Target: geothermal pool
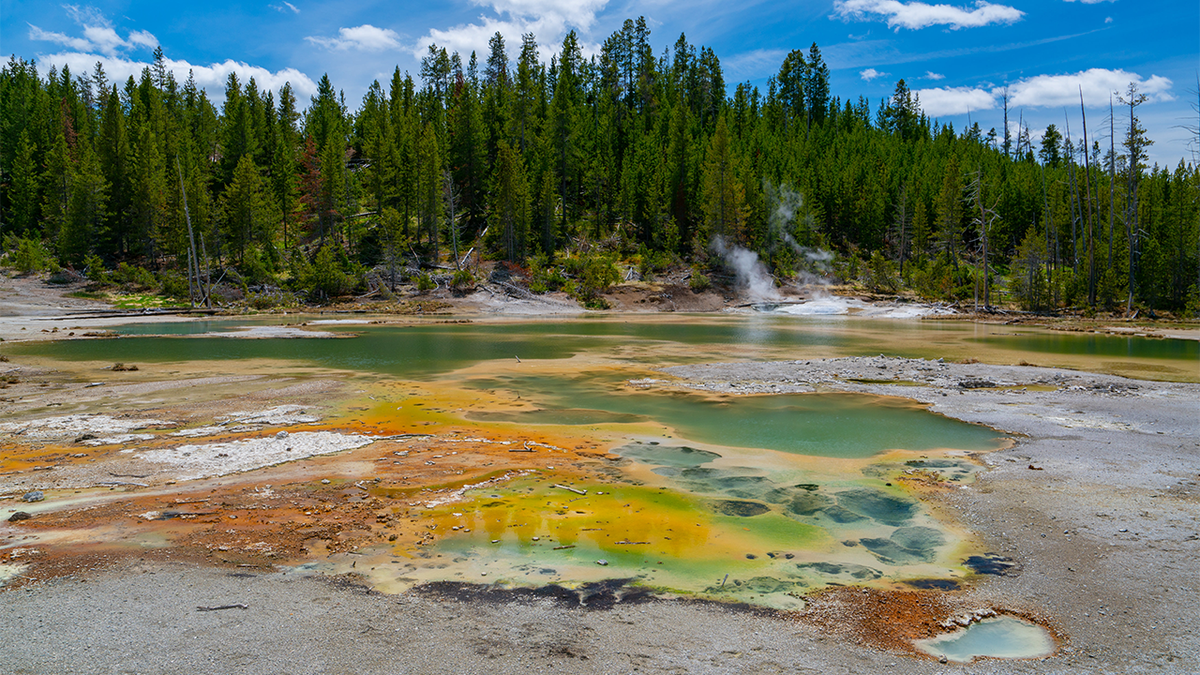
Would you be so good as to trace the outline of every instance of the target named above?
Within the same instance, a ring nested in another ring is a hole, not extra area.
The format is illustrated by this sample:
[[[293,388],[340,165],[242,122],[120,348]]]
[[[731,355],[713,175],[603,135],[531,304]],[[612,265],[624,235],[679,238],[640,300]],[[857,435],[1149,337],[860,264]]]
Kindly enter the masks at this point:
[[[41,530],[41,542],[93,546],[205,546],[211,551],[271,552],[270,564],[360,574],[381,590],[398,591],[435,580],[516,586],[573,585],[612,579],[653,590],[788,609],[803,607],[805,593],[828,586],[857,584],[952,588],[973,573],[964,562],[981,552],[969,531],[921,503],[923,490],[949,490],[972,479],[981,466],[977,457],[1009,442],[1000,432],[935,415],[904,399],[841,393],[729,396],[674,389],[656,367],[692,363],[878,355],[1031,363],[1177,380],[1196,379],[1197,343],[1076,334],[971,324],[753,315],[712,317],[601,317],[522,321],[356,323],[313,320],[311,328],[340,338],[233,338],[240,330],[301,323],[304,317],[203,321],[116,327],[121,338],[5,345],[10,357],[58,369],[76,380],[156,382],[218,376],[338,383],[327,398],[307,408],[321,417],[285,418],[259,425],[186,419],[192,397],[243,394],[234,389],[104,395],[43,413],[84,415],[136,409],[175,422],[102,446],[83,460],[67,441],[8,453],[10,471],[51,455],[64,464],[110,460],[134,463],[167,454],[183,466],[201,456],[242,460],[237,471],[170,483],[147,469],[146,491],[129,493],[137,519],[102,517],[119,502],[110,492],[72,490],[71,503],[95,505],[88,528],[62,515],[59,527]],[[347,450],[284,463],[278,447],[261,466],[236,455],[253,447],[298,444],[306,430],[354,436]],[[110,372],[113,362],[139,365],[136,376]],[[246,539],[221,545],[222,532]],[[230,495],[217,510],[211,495]]]

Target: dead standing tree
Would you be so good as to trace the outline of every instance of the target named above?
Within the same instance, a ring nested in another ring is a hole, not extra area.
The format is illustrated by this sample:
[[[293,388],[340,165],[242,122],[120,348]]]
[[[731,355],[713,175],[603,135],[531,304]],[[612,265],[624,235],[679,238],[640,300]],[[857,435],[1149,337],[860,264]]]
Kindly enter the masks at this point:
[[[973,175],[973,180],[966,186],[967,198],[971,206],[972,212],[971,222],[978,233],[981,242],[982,258],[984,309],[990,311],[990,281],[988,261],[989,257],[988,244],[989,236],[992,226],[1000,217],[996,208],[999,202],[999,197],[995,198],[990,206],[986,206],[981,171],[976,170]],[[979,312],[978,295],[976,292],[975,311]]]

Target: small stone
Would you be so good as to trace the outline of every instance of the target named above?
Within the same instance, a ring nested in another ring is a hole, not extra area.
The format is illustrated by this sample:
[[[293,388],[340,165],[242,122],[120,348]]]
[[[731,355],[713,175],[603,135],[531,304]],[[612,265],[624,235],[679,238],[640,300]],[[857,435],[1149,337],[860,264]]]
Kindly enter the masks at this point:
[[[15,511],[8,519],[9,522],[17,522],[30,519],[32,515],[27,512],[19,511]]]
[[[41,491],[32,491],[23,495],[22,500],[28,503],[39,502],[44,500],[46,495]]]
[[[606,566],[609,564],[607,560],[603,559],[596,560],[596,564],[602,566]]]
[[[328,479],[323,479],[322,478],[321,483],[327,485],[331,483],[332,482]]]
[[[276,438],[281,439],[285,438],[288,436],[288,432],[285,430],[281,430],[276,434]]]

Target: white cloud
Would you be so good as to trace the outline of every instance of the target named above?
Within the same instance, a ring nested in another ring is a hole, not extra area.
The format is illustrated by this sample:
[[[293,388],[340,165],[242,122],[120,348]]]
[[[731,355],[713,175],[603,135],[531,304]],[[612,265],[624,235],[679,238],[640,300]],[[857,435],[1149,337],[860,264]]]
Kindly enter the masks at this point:
[[[394,30],[379,28],[368,23],[354,28],[340,28],[338,37],[334,38],[311,36],[305,38],[308,42],[337,50],[355,50],[376,52],[400,48],[401,44],[399,35]]]
[[[939,81],[945,78],[944,74],[935,73],[931,71],[926,71],[924,78],[930,80]]]
[[[1170,91],[1173,82],[1155,74],[1146,79],[1137,74],[1124,71],[1094,68],[1074,74],[1034,76],[1008,85],[1008,106],[1010,110],[1022,108],[1063,107],[1074,109],[1079,105],[1080,89],[1086,106],[1098,108],[1108,107],[1109,95],[1126,91],[1131,82],[1137,85],[1139,92],[1147,94],[1150,103],[1175,100]],[[959,87],[922,89],[918,91],[922,109],[931,117],[965,114],[970,111],[986,110],[999,107],[1005,87]]]
[[[888,75],[888,73],[878,71],[873,68],[868,68],[859,72],[859,75],[864,81],[869,82],[874,79]]]
[[[753,79],[774,74],[786,56],[789,51],[781,49],[758,49],[736,54],[722,60],[721,64],[727,80],[733,81],[745,79]]]
[[[29,23],[30,28],[29,39],[35,41],[45,41],[54,42],[75,50],[87,50],[92,48],[92,43],[88,40],[81,38],[76,38],[57,32],[46,31]]]
[[[1117,0],[1078,0],[1085,4],[1098,4],[1102,2],[1114,2]],[[1063,0],[1066,2],[1074,2],[1077,0]]]
[[[1017,22],[1024,16],[1024,12],[1009,6],[989,3],[984,0],[978,0],[972,10],[945,4],[932,5],[921,2],[902,2],[898,0],[835,0],[834,13],[844,19],[867,20],[882,17],[886,18],[888,27],[897,29],[906,28],[914,30],[942,24],[952,29],[980,27],[992,24],[1009,24]]]
[[[1150,102],[1175,100],[1169,91],[1173,83],[1169,79],[1154,75],[1145,80],[1138,74],[1124,71],[1093,68],[1079,73],[1060,75],[1042,75],[1022,80],[1009,86],[1009,106],[1049,107],[1078,106],[1081,88],[1085,103],[1094,107],[1107,106],[1109,95],[1115,92],[1125,91],[1131,82],[1137,84],[1139,90],[1150,97]],[[1002,89],[992,89],[996,97],[1002,93]]]
[[[935,117],[964,114],[969,112],[994,108],[996,104],[994,94],[986,90],[969,87],[958,87],[956,88],[936,88],[922,89],[915,92],[919,98],[920,106],[927,116]]]
[[[305,74],[293,68],[288,68],[273,72],[264,68],[230,60],[206,65],[197,65],[184,61],[165,59],[165,66],[182,86],[191,72],[198,87],[208,92],[210,99],[218,101],[223,99],[226,81],[230,73],[237,73],[239,80],[244,84],[253,76],[260,91],[276,91],[286,83],[290,83],[297,98],[316,95],[317,85]],[[75,74],[91,73],[97,61],[101,63],[110,80],[118,84],[130,77],[139,78],[144,68],[150,67],[152,63],[117,57],[102,56],[92,53],[65,52],[49,55],[39,55],[37,65],[43,72],[54,66],[60,69],[65,65]]]
[[[132,49],[143,48],[153,49],[159,45],[157,38],[147,31],[132,31],[127,39],[122,39],[108,20],[97,9],[90,7],[81,8],[73,5],[67,5],[63,7],[74,22],[83,28],[83,37],[73,37],[62,33],[46,31],[30,23],[29,39],[36,41],[50,41],[79,52],[99,52],[110,57],[116,56],[118,52]]]
[[[595,22],[596,14],[607,4],[608,0],[471,0],[474,5],[492,8],[496,17],[480,16],[477,23],[462,24],[445,30],[431,29],[428,34],[418,39],[412,53],[418,59],[425,56],[431,43],[466,56],[474,50],[483,60],[488,52],[488,41],[497,31],[504,36],[511,55],[514,46],[518,45],[523,34],[532,33],[537,37],[542,58],[547,59],[558,51],[558,45],[571,27],[585,33]],[[596,45],[584,44],[581,39],[581,50],[587,55],[598,50]]]
[[[147,31],[134,31],[129,34],[128,42],[132,45],[139,45],[149,49],[157,48],[160,44],[156,37]]]
[[[289,11],[294,14],[299,14],[300,10],[296,6],[289,2],[284,1],[281,5],[270,5],[270,7],[282,13],[285,13]]]
[[[1104,24],[1109,24],[1113,23],[1113,18],[1111,17],[1106,17]]]

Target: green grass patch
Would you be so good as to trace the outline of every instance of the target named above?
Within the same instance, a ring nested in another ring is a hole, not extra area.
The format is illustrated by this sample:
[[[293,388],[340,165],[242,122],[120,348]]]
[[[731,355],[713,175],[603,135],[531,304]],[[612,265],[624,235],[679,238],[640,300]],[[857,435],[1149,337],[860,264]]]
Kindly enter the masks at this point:
[[[145,293],[135,293],[131,294],[119,294],[109,296],[109,300],[117,309],[145,309],[182,307],[186,304],[172,299]]]

